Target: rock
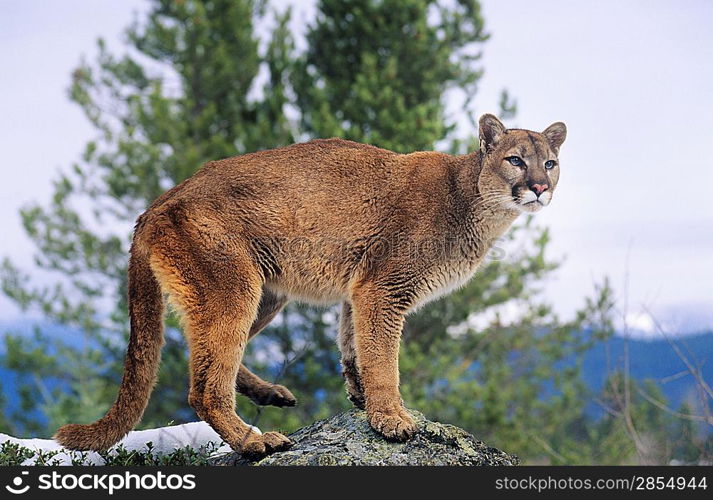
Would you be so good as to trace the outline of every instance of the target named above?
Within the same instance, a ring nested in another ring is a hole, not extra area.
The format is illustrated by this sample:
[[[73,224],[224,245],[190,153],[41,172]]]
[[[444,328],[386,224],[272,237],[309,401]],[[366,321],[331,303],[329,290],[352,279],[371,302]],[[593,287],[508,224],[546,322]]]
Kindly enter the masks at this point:
[[[298,430],[289,436],[295,444],[291,449],[268,456],[257,462],[250,462],[235,452],[215,459],[215,465],[253,465],[262,466],[285,465],[365,465],[369,466],[384,465],[455,465],[472,466],[495,465],[519,465],[519,458],[494,448],[489,447],[462,429],[454,426],[426,420],[419,412],[408,410],[418,424],[419,430],[414,437],[403,443],[389,442],[372,430],[367,421],[365,411],[353,409]]]

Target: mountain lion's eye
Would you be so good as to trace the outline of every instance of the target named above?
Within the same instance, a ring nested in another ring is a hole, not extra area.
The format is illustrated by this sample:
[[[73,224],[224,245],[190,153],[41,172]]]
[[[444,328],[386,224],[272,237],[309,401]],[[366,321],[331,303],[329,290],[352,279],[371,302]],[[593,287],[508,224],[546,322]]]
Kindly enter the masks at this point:
[[[523,160],[520,158],[516,156],[512,156],[505,159],[512,165],[515,166],[523,166],[524,164]]]
[[[556,164],[557,163],[553,160],[549,160],[544,163],[545,168],[549,170],[554,168]]]

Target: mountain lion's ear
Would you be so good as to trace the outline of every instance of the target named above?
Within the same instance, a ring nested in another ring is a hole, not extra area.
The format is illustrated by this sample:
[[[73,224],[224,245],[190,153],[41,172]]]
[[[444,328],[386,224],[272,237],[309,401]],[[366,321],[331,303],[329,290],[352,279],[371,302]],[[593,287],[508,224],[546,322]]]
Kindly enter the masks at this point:
[[[566,138],[567,132],[566,125],[561,122],[556,122],[551,125],[542,132],[542,133],[546,138],[553,149],[558,153],[560,147]]]
[[[500,121],[497,117],[491,114],[484,114],[479,121],[479,137],[481,152],[486,153],[492,151],[493,147],[499,138],[506,130],[505,126]]]

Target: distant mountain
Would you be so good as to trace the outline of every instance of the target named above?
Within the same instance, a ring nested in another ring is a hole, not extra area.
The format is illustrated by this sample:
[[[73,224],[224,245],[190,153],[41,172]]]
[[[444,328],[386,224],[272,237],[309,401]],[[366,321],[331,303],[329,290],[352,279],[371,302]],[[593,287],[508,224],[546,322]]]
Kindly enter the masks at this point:
[[[663,338],[655,340],[627,340],[620,336],[615,336],[606,342],[598,344],[585,355],[583,366],[583,375],[588,387],[595,392],[600,391],[609,373],[613,370],[624,366],[625,354],[628,347],[629,366],[631,377],[638,380],[653,379],[660,385],[671,407],[676,408],[687,398],[696,397],[694,377],[687,371],[686,364],[676,353],[670,342]],[[693,365],[699,366],[704,380],[713,387],[713,331],[671,339]]]

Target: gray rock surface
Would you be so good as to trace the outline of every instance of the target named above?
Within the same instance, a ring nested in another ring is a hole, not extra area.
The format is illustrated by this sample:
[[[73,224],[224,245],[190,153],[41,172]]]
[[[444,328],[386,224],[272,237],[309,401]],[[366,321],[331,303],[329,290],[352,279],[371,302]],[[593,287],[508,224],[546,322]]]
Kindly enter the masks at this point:
[[[389,442],[372,430],[367,421],[365,412],[354,409],[302,428],[289,436],[295,444],[291,449],[268,456],[257,462],[247,461],[235,453],[216,458],[216,465],[249,465],[266,466],[305,465],[365,465],[369,466],[392,465],[453,465],[472,466],[495,465],[518,465],[518,457],[488,446],[458,427],[429,421],[420,413],[409,410],[419,426],[419,432],[407,442],[399,443]]]

